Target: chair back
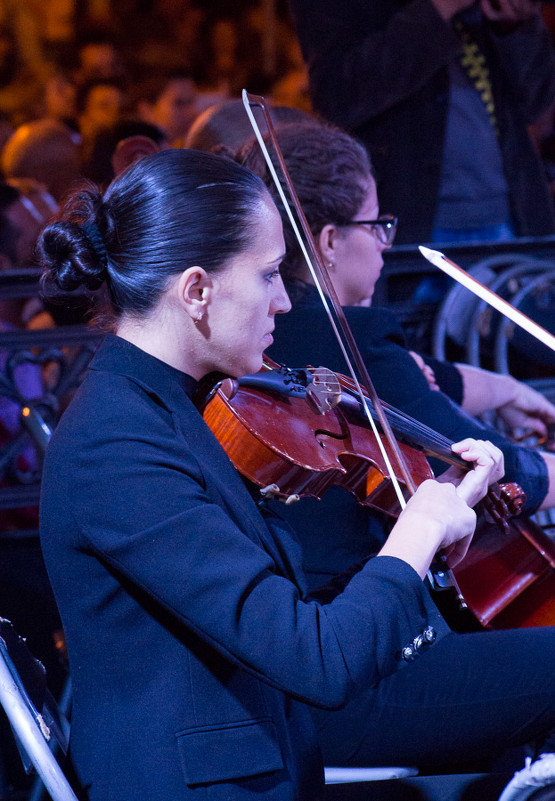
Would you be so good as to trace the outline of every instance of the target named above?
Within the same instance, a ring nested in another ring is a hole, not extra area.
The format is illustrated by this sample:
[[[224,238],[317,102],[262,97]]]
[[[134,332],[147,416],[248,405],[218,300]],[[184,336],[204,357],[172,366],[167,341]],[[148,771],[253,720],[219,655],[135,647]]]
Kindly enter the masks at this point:
[[[45,668],[34,658],[22,638],[17,635],[10,621],[0,618],[0,702],[11,724],[25,768],[29,772],[33,767],[41,778],[53,801],[78,801],[49,746],[54,740],[67,753],[69,724],[59,713],[56,702],[47,689]]]

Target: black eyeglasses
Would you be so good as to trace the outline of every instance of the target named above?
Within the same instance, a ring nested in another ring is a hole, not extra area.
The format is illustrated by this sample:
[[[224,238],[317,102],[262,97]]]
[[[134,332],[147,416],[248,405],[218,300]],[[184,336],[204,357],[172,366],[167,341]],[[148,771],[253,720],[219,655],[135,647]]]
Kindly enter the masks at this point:
[[[381,243],[387,246],[392,246],[396,234],[398,222],[398,218],[391,215],[382,215],[378,220],[354,220],[341,224],[341,227],[355,225],[368,225]]]

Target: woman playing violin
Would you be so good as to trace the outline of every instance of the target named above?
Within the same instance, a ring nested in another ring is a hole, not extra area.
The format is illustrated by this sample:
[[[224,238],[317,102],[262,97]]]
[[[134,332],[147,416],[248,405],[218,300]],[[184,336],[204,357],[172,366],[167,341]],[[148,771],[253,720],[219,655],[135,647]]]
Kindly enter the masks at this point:
[[[245,168],[217,156],[171,149],[143,159],[119,176],[103,195],[89,187],[71,199],[60,221],[47,226],[38,245],[48,291],[102,290],[109,299],[114,325],[52,437],[44,468],[41,509],[41,540],[66,632],[74,694],[71,755],[86,798],[156,801],[189,797],[303,799],[322,798],[323,773],[309,706],[337,708],[369,686],[394,698],[396,678],[405,675],[419,693],[452,673],[454,661],[464,663],[468,640],[480,643],[481,664],[490,664],[489,680],[482,671],[447,683],[445,706],[455,714],[464,684],[475,699],[495,686],[496,706],[473,715],[474,731],[465,736],[474,749],[496,751],[501,743],[544,737],[555,724],[554,637],[544,630],[527,631],[529,662],[517,670],[506,659],[499,685],[499,650],[521,645],[521,633],[450,635],[421,582],[434,554],[441,548],[453,562],[464,555],[476,521],[472,507],[503,472],[502,457],[492,444],[466,440],[453,447],[473,468],[463,477],[450,473],[451,482],[426,481],[411,499],[378,555],[327,591],[325,603],[306,594],[296,540],[285,522],[257,503],[259,495],[245,486],[194,405],[198,383],[214,372],[235,377],[258,370],[271,339],[276,316],[291,307],[278,270],[285,250],[280,217],[263,183]],[[419,658],[407,662],[405,647],[417,638]],[[513,697],[524,685],[529,688],[520,701]]]
[[[383,252],[393,245],[397,224],[396,217],[381,214],[372,167],[367,152],[356,140],[337,128],[320,124],[315,121],[285,125],[279,132],[279,142],[300,201],[329,272],[341,305],[349,309],[348,314],[362,341],[361,347],[367,346],[372,369],[377,371],[374,381],[382,398],[436,428],[438,424],[437,413],[442,419],[447,413],[425,411],[439,398],[430,398],[429,389],[443,389],[472,416],[495,409],[511,429],[521,427],[545,437],[548,425],[555,423],[555,407],[541,395],[515,379],[463,364],[453,365],[420,356],[402,348],[402,330],[392,313],[385,309],[369,309],[376,284],[383,266]],[[321,310],[310,272],[290,227],[285,227],[287,253],[281,270],[296,311],[285,319],[278,332],[277,345],[270,353],[278,353],[289,329],[293,328],[303,313],[313,309]],[[277,196],[257,142],[244,148],[238,158],[267,181],[273,196]],[[428,386],[423,382],[408,358],[410,354],[427,377]],[[555,490],[548,499],[540,497],[534,507],[544,500],[546,505],[555,504]],[[398,370],[408,381],[400,382],[391,378]],[[328,365],[345,373],[344,361],[338,366],[330,365],[328,355]],[[312,347],[312,341],[304,337],[306,349]],[[332,360],[339,351],[336,346],[331,353]],[[413,386],[409,377],[417,382]]]

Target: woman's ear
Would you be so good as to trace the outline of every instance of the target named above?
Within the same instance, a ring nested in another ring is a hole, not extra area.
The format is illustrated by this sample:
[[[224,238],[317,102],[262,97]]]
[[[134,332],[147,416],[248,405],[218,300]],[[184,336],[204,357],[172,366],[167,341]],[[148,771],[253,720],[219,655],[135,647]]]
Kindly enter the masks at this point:
[[[208,274],[203,268],[196,266],[186,269],[179,277],[175,286],[177,300],[178,304],[182,307],[191,318],[195,324],[198,324],[204,316],[210,299],[212,287],[212,283]]]
[[[340,233],[337,227],[330,223],[323,227],[317,239],[320,252],[327,268],[331,268],[334,266],[337,253],[336,252],[337,244]]]
[[[112,167],[116,177],[129,166],[139,159],[147,155],[157,152],[161,149],[159,145],[149,137],[142,135],[135,135],[122,140],[118,143],[115,151],[112,157]]]

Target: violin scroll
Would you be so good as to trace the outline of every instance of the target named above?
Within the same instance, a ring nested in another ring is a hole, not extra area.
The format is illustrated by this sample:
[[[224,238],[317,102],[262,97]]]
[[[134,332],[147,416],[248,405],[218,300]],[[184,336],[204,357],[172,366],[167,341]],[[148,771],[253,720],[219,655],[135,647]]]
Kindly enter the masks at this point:
[[[496,484],[489,488],[488,494],[481,503],[484,510],[491,519],[502,531],[507,532],[510,519],[519,515],[523,507],[526,500],[526,495],[518,483],[510,482],[511,483]]]

